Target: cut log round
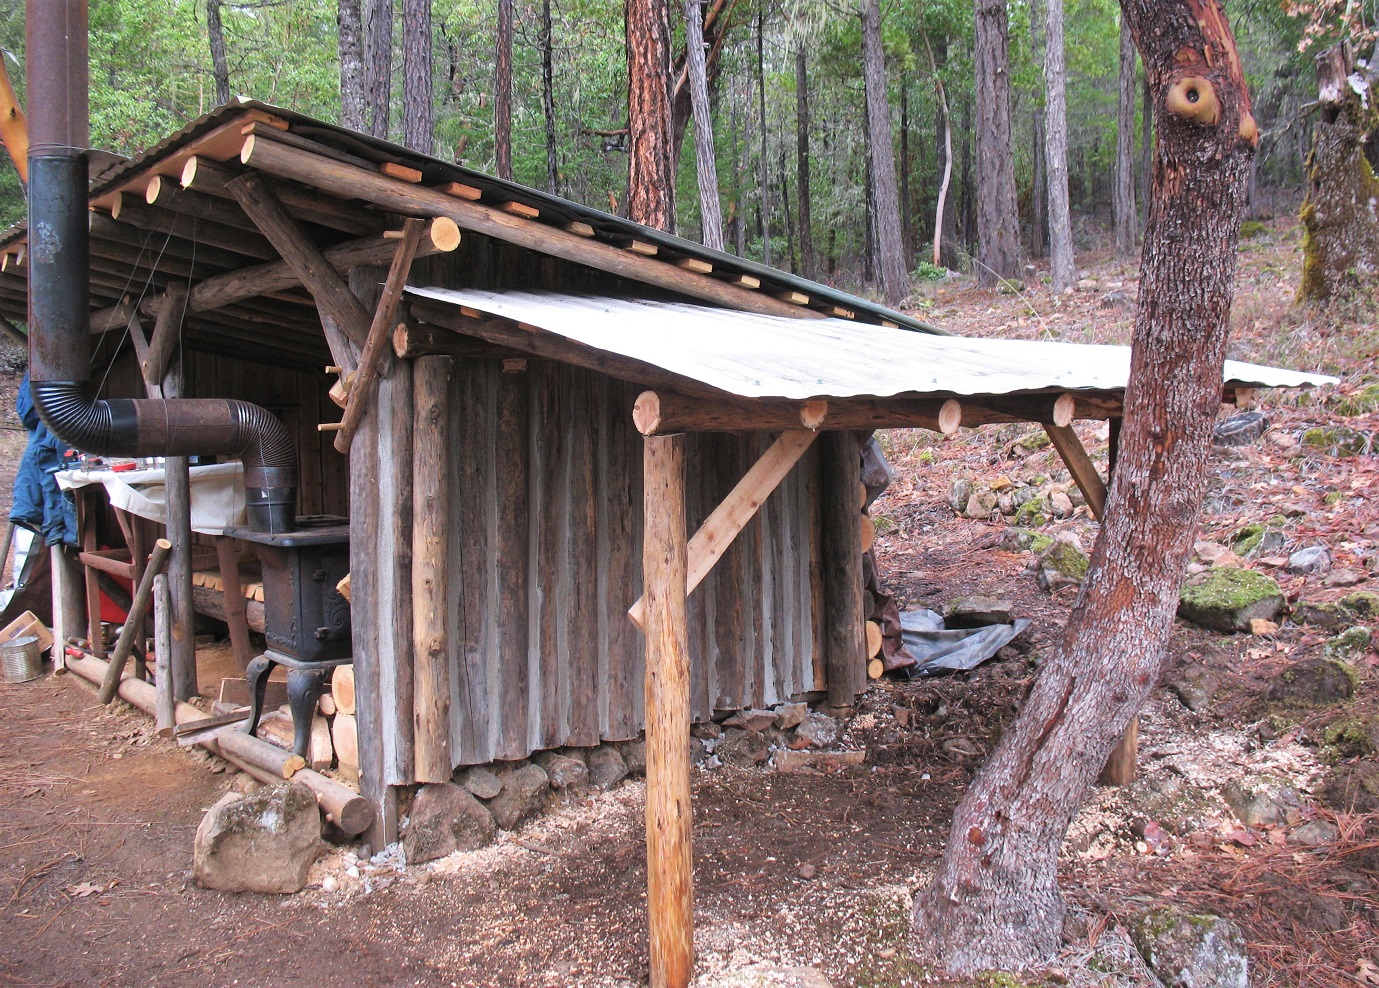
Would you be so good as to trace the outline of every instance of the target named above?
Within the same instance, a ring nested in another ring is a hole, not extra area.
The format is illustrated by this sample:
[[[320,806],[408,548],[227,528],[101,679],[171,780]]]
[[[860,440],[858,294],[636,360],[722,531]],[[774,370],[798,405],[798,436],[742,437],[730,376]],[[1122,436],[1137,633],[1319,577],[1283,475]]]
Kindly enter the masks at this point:
[[[862,514],[860,523],[861,529],[861,551],[864,553],[870,550],[874,543],[876,534],[875,525],[868,515]]]
[[[869,679],[876,680],[880,678],[884,673],[884,663],[879,659],[871,659],[867,665],[867,674]]]
[[[356,711],[356,705],[353,667],[349,665],[343,665],[335,668],[332,677],[331,690],[337,712],[341,714],[353,715]]]
[[[443,252],[451,252],[457,249],[461,241],[461,233],[457,224],[451,219],[447,217],[437,217],[430,222],[429,235],[432,244],[439,250]]]
[[[881,651],[883,639],[882,629],[876,621],[868,620],[866,624],[866,646],[868,659],[875,659]]]
[[[332,726],[332,738],[336,757],[338,764],[337,770],[340,777],[353,782],[358,782],[360,775],[360,764],[358,742],[358,730],[356,718],[353,714],[337,713]]]

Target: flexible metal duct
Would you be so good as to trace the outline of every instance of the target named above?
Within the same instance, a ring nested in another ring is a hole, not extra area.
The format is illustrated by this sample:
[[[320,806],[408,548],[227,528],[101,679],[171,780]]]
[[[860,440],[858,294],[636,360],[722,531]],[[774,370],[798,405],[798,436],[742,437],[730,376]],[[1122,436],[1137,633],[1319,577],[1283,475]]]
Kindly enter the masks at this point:
[[[29,160],[29,324],[31,388],[36,409],[52,432],[71,446],[100,455],[134,456],[237,455],[244,461],[249,526],[259,531],[280,532],[294,528],[297,469],[295,449],[282,423],[265,409],[248,402],[218,399],[97,399],[90,385],[88,179],[87,0],[26,0],[27,69],[30,137]]]

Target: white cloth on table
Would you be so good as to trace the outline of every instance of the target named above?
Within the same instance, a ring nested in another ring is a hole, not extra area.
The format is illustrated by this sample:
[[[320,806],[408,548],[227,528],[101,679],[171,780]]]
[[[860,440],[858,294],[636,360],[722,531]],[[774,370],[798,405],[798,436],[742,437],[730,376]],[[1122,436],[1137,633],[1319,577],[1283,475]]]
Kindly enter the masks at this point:
[[[209,535],[221,535],[227,526],[246,524],[246,504],[242,462],[233,461],[190,468],[191,512],[191,527],[194,532]],[[107,468],[59,471],[55,476],[61,489],[68,490],[96,484],[105,486],[112,506],[160,523],[166,523],[166,498],[163,467],[149,469],[117,472]]]

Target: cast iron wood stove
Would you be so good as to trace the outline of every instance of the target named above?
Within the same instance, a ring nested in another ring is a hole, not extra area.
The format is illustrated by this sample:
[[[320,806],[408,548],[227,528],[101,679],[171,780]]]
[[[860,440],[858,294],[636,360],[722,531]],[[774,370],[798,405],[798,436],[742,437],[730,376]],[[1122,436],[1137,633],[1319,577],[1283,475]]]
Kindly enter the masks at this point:
[[[288,668],[287,691],[294,728],[294,753],[306,757],[313,714],[327,679],[335,667],[352,662],[350,607],[335,587],[349,571],[349,526],[346,518],[325,515],[297,517],[295,529],[284,532],[265,532],[243,527],[227,528],[224,534],[254,544],[262,566],[267,649],[250,663],[246,673],[253,699],[246,731],[253,735],[257,729],[271,668],[278,664]]]

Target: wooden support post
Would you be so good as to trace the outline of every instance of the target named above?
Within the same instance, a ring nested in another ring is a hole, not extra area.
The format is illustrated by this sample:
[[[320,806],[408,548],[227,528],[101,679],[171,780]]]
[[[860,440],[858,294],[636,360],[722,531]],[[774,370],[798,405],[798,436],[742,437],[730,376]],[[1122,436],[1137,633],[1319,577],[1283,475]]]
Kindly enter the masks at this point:
[[[693,961],[689,665],[686,600],[688,551],[686,539],[684,437],[677,435],[645,439],[644,478],[645,501],[644,572],[647,618],[645,688],[647,779],[646,818],[651,988],[687,988]]]
[[[1099,784],[1118,787],[1128,785],[1134,780],[1137,760],[1139,717],[1134,717],[1125,733],[1112,751],[1099,779]]]
[[[153,593],[153,577],[160,574],[173,544],[164,538],[155,543],[155,548],[136,590],[121,634],[111,657],[106,677],[98,694],[99,701],[104,704],[111,703],[136,637],[142,637],[144,621]]]
[[[167,576],[159,573],[154,579],[153,598],[155,633],[155,648],[156,728],[160,736],[170,737],[176,724],[175,711],[176,702],[173,690],[171,660],[170,599]]]
[[[106,656],[100,613],[101,607],[97,570],[87,564],[84,568],[85,584],[85,598],[86,634],[92,653],[102,659]],[[95,503],[96,491],[101,491],[100,487],[80,489],[76,500],[79,536],[84,555],[98,551],[96,524],[97,507]]]
[[[193,574],[189,462],[186,456],[166,457],[164,468],[166,537],[173,545],[166,565],[171,601],[172,677],[176,699],[186,700],[198,693],[195,639],[195,613],[192,578]],[[175,351],[168,361],[162,383],[163,395],[168,398],[183,398],[183,374],[179,352]]]
[[[349,396],[341,426],[334,440],[335,449],[342,453],[348,453],[355,432],[367,406],[372,399],[374,383],[380,372],[379,363],[389,358],[390,333],[402,292],[425,227],[424,220],[409,218],[404,225],[403,237],[398,245],[371,322],[359,367],[350,385]],[[437,447],[432,454],[444,448]]]
[[[240,548],[234,539],[226,536],[218,536],[215,540],[224,601],[225,620],[228,630],[235,659],[242,669],[247,671],[249,663],[254,659],[254,650],[249,637],[245,599],[239,575]]]
[[[177,348],[187,300],[187,290],[185,284],[174,282],[168,286],[157,314],[152,335],[148,342],[148,354],[140,365],[146,389],[152,397],[160,389],[170,359]]]
[[[688,563],[687,594],[697,588],[731,544],[814,441],[817,433],[805,430],[783,432],[703,523],[688,544]],[[629,617],[637,627],[645,630],[646,598],[643,594],[628,611]]]
[[[1107,492],[1106,487],[1087,454],[1076,433],[1070,426],[1059,426],[1050,422],[1044,424],[1045,430],[1083,495],[1094,518],[1101,520],[1104,516]]]
[[[55,671],[65,671],[65,648],[68,638],[80,637],[85,632],[87,620],[84,591],[84,568],[77,559],[75,553],[70,553],[61,545],[50,546],[50,564],[52,584],[53,619],[54,642],[51,655]]]
[[[824,602],[827,637],[825,656],[829,705],[839,709],[850,708],[865,679],[866,653],[861,537],[861,506],[858,493],[861,482],[861,459],[857,438],[852,433],[826,433],[821,450]]]
[[[451,358],[438,356],[416,359],[413,369],[414,400],[412,582],[415,735],[414,748],[416,781],[424,782],[450,781],[453,769],[450,751],[450,692],[448,627],[449,490],[446,452],[449,448]]]

